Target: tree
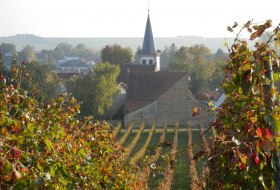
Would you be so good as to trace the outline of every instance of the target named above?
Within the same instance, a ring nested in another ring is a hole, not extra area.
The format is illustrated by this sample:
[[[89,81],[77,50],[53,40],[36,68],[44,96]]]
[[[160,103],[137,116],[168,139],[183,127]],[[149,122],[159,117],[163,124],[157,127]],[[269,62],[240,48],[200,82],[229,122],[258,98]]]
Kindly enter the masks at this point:
[[[263,23],[255,24],[249,21],[238,29],[236,38],[233,45],[228,49],[230,58],[227,63],[225,73],[228,77],[224,80],[223,87],[227,97],[221,108],[217,110],[217,119],[212,125],[216,131],[216,136],[213,142],[208,160],[210,170],[207,181],[207,189],[214,189],[280,189],[280,168],[279,164],[280,132],[280,115],[279,92],[274,89],[273,82],[278,80],[279,71],[279,57],[276,51],[269,46],[269,42],[279,42],[280,36],[279,25],[273,29],[273,35],[265,42],[257,42],[254,49],[250,49],[245,40],[240,39],[240,34],[243,30],[247,30],[250,34],[250,40],[254,40],[259,37],[268,29],[272,27],[271,20]],[[237,22],[233,27],[228,27],[230,32],[237,26]]]
[[[106,62],[117,65],[122,66],[120,65],[131,63],[133,62],[133,57],[132,50],[129,48],[128,47],[124,48],[119,45],[115,44],[113,45],[107,45],[101,50],[101,54],[102,62]]]
[[[44,49],[41,51],[41,55],[43,57],[41,57],[43,65],[44,64],[55,64],[56,62],[55,56],[55,52],[53,50],[49,50]]]
[[[197,96],[202,93],[209,90],[211,81],[212,81],[213,74],[216,69],[217,65],[212,60],[209,49],[203,45],[199,44],[201,45],[196,45],[188,47],[184,46],[180,47],[178,51],[175,53],[174,57],[169,66],[169,69],[173,70],[186,72],[190,75],[191,79],[191,90],[194,95]]]
[[[22,50],[18,53],[18,58],[20,58],[20,61],[25,60],[28,62],[36,61],[37,59],[37,55],[36,57],[35,51],[33,47],[29,45],[25,45],[27,46],[24,46]]]
[[[175,43],[173,43],[169,46],[171,47],[164,47],[166,48],[162,51],[161,56],[161,67],[166,68],[168,68],[171,62],[174,58],[175,55],[177,51],[177,47],[176,47]]]
[[[16,46],[14,44],[6,43],[1,43],[0,48],[0,52],[4,55],[8,54],[13,55],[16,51]]]
[[[55,49],[54,48],[55,56],[55,57],[57,60],[60,59],[64,58],[64,56],[71,56],[73,51],[73,46],[67,43],[60,43],[60,45],[59,43]]]
[[[25,67],[21,68],[20,69],[23,75],[22,78],[22,88],[28,91],[33,91],[34,95],[36,94],[36,96],[37,100],[41,101],[46,102],[51,98],[56,98],[60,93],[61,83],[55,73],[52,73],[51,68],[51,64],[40,64],[37,62],[31,62],[29,63],[25,63],[26,65]],[[26,73],[28,74],[26,77]]]
[[[119,75],[120,69],[118,65],[114,65],[107,63],[101,63],[97,64],[93,71],[87,75],[72,79],[72,81],[67,82],[66,86],[68,91],[72,93],[77,100],[82,102],[81,107],[81,115],[93,115],[97,118],[104,118],[108,116],[111,107],[113,103],[113,99],[115,95],[116,95],[118,91],[118,87],[116,81],[117,76]]]
[[[2,74],[0,74],[0,121],[1,125],[0,142],[0,189],[142,189],[140,181],[137,175],[139,171],[137,167],[131,166],[127,160],[128,156],[124,149],[114,141],[109,124],[105,122],[101,122],[89,117],[78,119],[77,114],[79,110],[79,106],[74,98],[67,95],[63,95],[44,104],[40,103],[30,96],[16,84],[12,85],[7,85]],[[17,68],[13,69],[14,81],[18,81]]]
[[[172,59],[170,64],[169,67],[171,70],[182,71],[189,72],[189,74],[192,70],[192,66],[193,66],[191,62],[192,56],[188,51],[188,47],[185,46],[181,46],[175,54],[173,59]]]

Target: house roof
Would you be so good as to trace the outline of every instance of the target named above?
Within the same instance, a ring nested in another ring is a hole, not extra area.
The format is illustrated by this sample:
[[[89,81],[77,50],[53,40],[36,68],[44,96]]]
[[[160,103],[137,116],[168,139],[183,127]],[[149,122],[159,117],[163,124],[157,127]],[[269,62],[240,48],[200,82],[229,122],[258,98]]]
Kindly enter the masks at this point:
[[[66,79],[64,80],[69,79],[71,78],[71,77],[79,75],[81,73],[74,72],[71,72],[67,73],[57,73],[57,76],[62,79]]]
[[[59,64],[60,67],[88,67],[88,66],[85,62],[77,60],[69,60],[63,63]]]
[[[153,102],[155,100],[161,95],[169,89],[184,76],[187,74],[183,72],[158,71],[160,72],[130,72],[129,74],[129,78],[127,92],[127,102],[125,103],[126,113],[130,113]]]
[[[122,65],[120,73],[118,77],[117,78],[117,82],[119,83],[123,82],[125,84],[129,83],[128,82],[129,73],[132,72],[154,72],[155,70],[155,65],[150,65],[134,64],[126,64]]]
[[[143,44],[142,49],[142,54],[155,54],[156,52],[156,50],[153,36],[151,24],[149,15],[148,13],[148,17],[147,19],[145,32]]]

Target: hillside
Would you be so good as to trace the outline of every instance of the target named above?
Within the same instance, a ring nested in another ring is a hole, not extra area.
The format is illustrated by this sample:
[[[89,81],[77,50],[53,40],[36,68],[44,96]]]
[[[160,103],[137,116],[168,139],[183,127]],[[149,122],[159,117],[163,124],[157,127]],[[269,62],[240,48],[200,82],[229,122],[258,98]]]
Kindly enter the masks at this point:
[[[45,49],[51,49],[56,48],[57,44],[65,42],[75,46],[80,43],[82,43],[89,47],[93,49],[102,49],[105,45],[110,44],[118,44],[122,46],[129,47],[136,51],[138,46],[142,47],[143,39],[142,37],[120,37],[116,38],[112,37],[103,37],[81,38],[51,38],[41,37],[29,34],[17,34],[19,35],[4,37],[0,37],[0,43],[11,43],[16,45],[17,50],[21,50],[24,46],[28,44],[34,47],[38,51]],[[154,38],[157,45],[157,49],[163,50],[165,46],[169,46],[173,43],[175,43],[177,47],[183,46],[190,46],[196,44],[203,44],[210,48],[213,53],[217,51],[218,48],[227,49],[223,45],[226,40],[229,44],[233,42],[233,38],[210,38],[195,36],[177,36],[179,37]]]

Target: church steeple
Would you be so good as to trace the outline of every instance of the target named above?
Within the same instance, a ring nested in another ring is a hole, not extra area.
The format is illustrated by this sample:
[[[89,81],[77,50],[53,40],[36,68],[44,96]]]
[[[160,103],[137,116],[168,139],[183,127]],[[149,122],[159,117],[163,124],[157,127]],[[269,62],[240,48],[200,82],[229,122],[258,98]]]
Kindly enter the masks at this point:
[[[153,36],[151,24],[149,13],[148,12],[148,17],[147,19],[145,32],[143,44],[142,49],[142,54],[155,54],[156,52],[156,50]]]
[[[155,45],[151,24],[149,12],[148,11],[148,15],[146,25],[144,39],[141,54],[141,64],[144,65],[155,65],[155,71],[159,71],[160,69],[160,51],[157,51]]]

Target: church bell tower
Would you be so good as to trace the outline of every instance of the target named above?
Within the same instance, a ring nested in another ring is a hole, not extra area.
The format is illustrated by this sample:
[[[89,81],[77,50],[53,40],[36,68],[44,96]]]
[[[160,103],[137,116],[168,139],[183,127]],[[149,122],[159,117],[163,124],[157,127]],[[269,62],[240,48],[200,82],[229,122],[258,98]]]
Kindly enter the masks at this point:
[[[157,51],[155,45],[152,30],[150,18],[149,13],[148,11],[148,16],[146,24],[146,28],[145,31],[143,44],[141,54],[140,60],[140,64],[145,65],[155,65],[155,71],[159,71],[160,69],[160,51]]]

